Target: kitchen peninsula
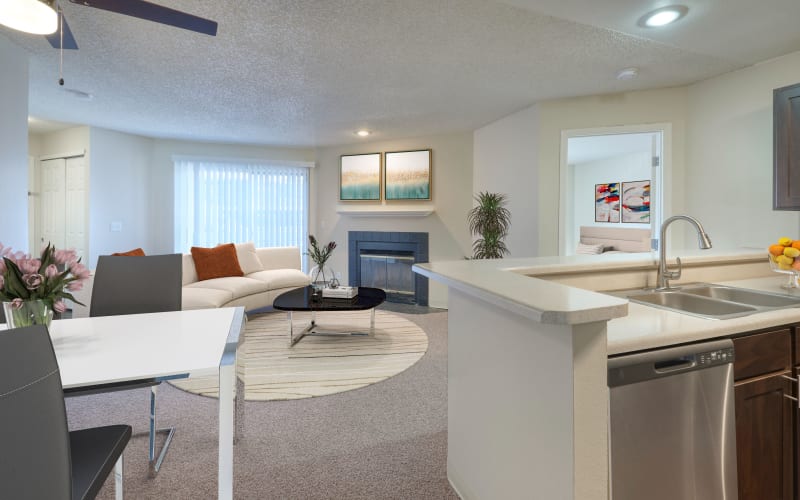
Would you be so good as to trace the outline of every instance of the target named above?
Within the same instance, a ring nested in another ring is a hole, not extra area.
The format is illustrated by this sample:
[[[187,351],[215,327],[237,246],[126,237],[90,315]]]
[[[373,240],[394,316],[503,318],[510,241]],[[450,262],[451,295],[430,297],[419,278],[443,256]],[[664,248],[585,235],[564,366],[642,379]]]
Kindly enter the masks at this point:
[[[728,320],[710,320],[642,305],[600,291],[653,287],[656,281],[657,255],[641,254],[436,262],[415,265],[415,271],[448,286],[448,480],[463,498],[540,498],[594,500],[608,498],[608,415],[607,356],[724,336],[800,321],[800,308],[774,310]],[[764,251],[708,252],[681,252],[684,276],[677,284],[704,281],[775,292],[798,294],[779,288],[787,279],[770,272]]]

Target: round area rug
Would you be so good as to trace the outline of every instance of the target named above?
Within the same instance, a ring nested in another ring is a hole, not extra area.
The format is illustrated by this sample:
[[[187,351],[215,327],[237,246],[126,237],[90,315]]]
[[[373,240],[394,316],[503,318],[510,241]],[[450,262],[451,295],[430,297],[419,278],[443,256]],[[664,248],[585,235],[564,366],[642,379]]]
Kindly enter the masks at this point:
[[[375,336],[307,336],[290,348],[286,313],[269,313],[250,317],[246,325],[244,344],[239,348],[237,373],[245,380],[245,401],[261,401],[299,399],[333,394],[363,387],[387,379],[409,368],[424,355],[428,347],[427,334],[418,326],[405,318],[377,309],[375,316]],[[370,311],[349,311],[345,312],[317,312],[316,322],[320,330],[344,332],[369,330]],[[205,396],[218,397],[218,376],[208,376],[173,380],[169,383],[185,391]],[[310,322],[310,313],[294,312],[293,322],[296,335]]]

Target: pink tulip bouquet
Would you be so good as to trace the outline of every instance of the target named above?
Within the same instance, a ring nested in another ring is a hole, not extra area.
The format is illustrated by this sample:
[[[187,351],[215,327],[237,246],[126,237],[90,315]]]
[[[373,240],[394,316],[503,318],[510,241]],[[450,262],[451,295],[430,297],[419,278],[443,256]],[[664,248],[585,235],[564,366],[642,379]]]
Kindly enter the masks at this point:
[[[74,250],[58,250],[49,244],[43,249],[40,258],[34,258],[30,255],[12,251],[11,247],[4,247],[0,242],[0,301],[11,303],[11,309],[20,309],[25,302],[40,300],[53,310],[60,313],[66,310],[65,298],[80,304],[71,293],[82,289],[83,283],[90,275],[90,271],[81,263]]]

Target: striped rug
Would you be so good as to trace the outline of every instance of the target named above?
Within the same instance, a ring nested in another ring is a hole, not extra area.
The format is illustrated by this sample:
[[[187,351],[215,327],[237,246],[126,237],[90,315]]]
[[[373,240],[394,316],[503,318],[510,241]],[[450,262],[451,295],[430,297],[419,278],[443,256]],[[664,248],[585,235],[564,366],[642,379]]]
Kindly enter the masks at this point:
[[[374,336],[306,336],[293,347],[289,348],[288,325],[285,313],[270,313],[250,317],[245,330],[245,341],[238,354],[238,372],[245,382],[245,401],[259,401],[301,399],[338,393],[366,386],[392,377],[416,363],[427,352],[428,342],[427,335],[419,326],[404,318],[389,312],[376,310]],[[369,331],[370,311],[317,312],[317,326],[326,331]],[[218,398],[217,376],[172,380],[170,384],[191,393]],[[297,312],[293,316],[295,335],[309,323],[310,313]]]

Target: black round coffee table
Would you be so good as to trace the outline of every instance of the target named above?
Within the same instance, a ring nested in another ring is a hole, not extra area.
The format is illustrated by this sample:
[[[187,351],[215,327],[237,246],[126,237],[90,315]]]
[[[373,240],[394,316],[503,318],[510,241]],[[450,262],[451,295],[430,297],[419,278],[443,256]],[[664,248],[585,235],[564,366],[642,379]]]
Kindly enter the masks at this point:
[[[291,347],[307,335],[354,335],[358,336],[373,335],[375,319],[375,308],[386,300],[386,295],[383,290],[369,287],[359,287],[357,296],[352,299],[317,298],[313,296],[311,285],[286,292],[276,297],[273,303],[273,309],[287,311],[288,326],[290,343]],[[327,332],[316,330],[316,311],[354,311],[356,310],[371,310],[369,332]],[[295,337],[293,333],[292,316],[293,311],[311,311],[311,323]]]

